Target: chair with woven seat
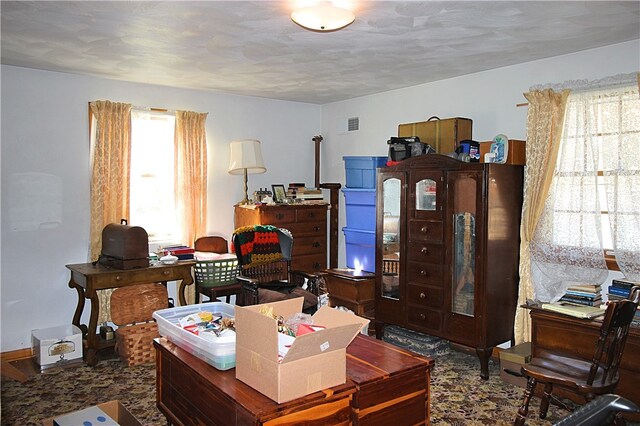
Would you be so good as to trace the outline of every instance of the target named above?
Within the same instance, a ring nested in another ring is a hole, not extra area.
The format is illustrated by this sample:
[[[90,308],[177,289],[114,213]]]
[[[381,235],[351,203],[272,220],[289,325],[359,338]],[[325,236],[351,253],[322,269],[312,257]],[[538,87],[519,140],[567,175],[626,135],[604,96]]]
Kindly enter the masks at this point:
[[[640,297],[640,287],[634,286],[628,300],[610,302],[606,308],[592,360],[590,362],[562,352],[549,349],[540,350],[521,370],[523,376],[527,378],[527,386],[521,406],[514,421],[515,426],[524,425],[529,409],[529,404],[537,383],[544,384],[544,388],[540,407],[539,418],[545,419],[554,387],[563,388],[580,395],[588,402],[601,395],[614,393],[619,380],[618,370],[628,334],[630,325],[636,311]]]
[[[206,265],[209,263],[216,263],[209,261],[204,262],[197,262],[195,267],[195,280],[196,288],[195,303],[199,303],[201,294],[209,297],[210,301],[214,301],[221,297],[225,297],[226,303],[230,303],[230,299],[232,295],[236,295],[236,304],[243,305],[240,295],[241,291],[241,283],[235,279],[228,279],[222,284],[212,285],[210,280],[205,279],[211,272],[211,268],[217,265]],[[221,254],[226,254],[229,252],[228,247],[228,242],[225,238],[218,236],[207,236],[196,238],[194,245],[195,252],[207,252]]]
[[[244,303],[248,305],[268,303],[298,297],[304,297],[303,312],[312,314],[317,309],[318,299],[318,275],[291,270],[291,256],[293,249],[293,236],[288,230],[268,225],[256,225],[236,229],[233,235],[232,240],[240,268],[240,274],[238,278],[242,283],[242,295]]]

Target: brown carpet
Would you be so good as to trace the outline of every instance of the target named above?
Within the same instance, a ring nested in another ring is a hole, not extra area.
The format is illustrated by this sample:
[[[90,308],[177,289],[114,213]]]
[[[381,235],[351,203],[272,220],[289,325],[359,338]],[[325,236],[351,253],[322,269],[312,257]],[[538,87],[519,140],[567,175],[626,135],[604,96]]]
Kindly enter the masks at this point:
[[[36,373],[25,382],[3,378],[1,388],[1,425],[40,425],[43,419],[111,400],[120,400],[143,425],[161,426],[166,424],[165,417],[156,409],[155,392],[155,366],[151,364],[128,368],[116,358],[103,359],[96,367],[81,366],[73,368],[55,370],[44,374]],[[479,363],[475,356],[453,350],[441,351],[435,357],[435,366],[432,377],[431,420],[434,425],[510,425],[522,398],[523,389],[503,382],[499,377],[499,364],[491,360],[490,367],[490,379],[486,381],[479,378]],[[568,414],[567,410],[554,406],[550,408],[547,420],[542,421],[537,418],[538,399],[534,399],[527,425],[550,425]],[[394,426],[402,424],[399,418]]]

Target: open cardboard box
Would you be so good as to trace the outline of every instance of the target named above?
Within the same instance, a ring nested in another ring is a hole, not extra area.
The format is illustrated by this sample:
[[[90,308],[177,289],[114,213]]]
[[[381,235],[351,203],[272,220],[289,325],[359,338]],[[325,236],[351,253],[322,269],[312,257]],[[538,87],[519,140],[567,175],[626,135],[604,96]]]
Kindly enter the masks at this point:
[[[303,298],[298,298],[278,302],[235,308],[236,336],[236,378],[242,381],[278,403],[282,403],[328,388],[346,383],[346,348],[362,329],[368,325],[369,320],[344,311],[340,311],[327,306],[321,307],[313,316],[313,324],[326,327],[320,330],[297,337],[282,360],[278,363],[278,333],[276,320],[260,313],[264,306],[272,307],[275,314],[287,319],[302,310]]]
[[[68,425],[83,425],[85,421],[89,424],[114,425],[114,423],[121,426],[142,426],[140,422],[117,400],[113,400],[67,414],[57,416],[43,420],[43,426]],[[104,416],[105,414],[109,417],[104,420],[96,420],[97,416]]]

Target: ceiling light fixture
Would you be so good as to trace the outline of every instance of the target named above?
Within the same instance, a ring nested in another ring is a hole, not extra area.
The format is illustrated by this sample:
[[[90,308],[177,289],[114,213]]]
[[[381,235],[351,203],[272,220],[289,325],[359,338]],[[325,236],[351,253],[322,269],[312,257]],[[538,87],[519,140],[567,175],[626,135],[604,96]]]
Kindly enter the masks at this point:
[[[336,6],[332,1],[323,1],[313,6],[304,7],[295,11],[291,15],[291,19],[297,24],[308,30],[320,32],[327,32],[336,31],[350,25],[355,19],[355,15],[352,11],[342,7]]]

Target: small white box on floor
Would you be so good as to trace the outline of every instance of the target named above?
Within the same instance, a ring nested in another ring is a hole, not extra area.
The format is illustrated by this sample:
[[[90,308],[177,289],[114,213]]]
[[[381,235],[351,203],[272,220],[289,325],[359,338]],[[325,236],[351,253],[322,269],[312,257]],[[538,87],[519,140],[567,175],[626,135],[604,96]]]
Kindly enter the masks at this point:
[[[42,425],[45,426],[68,425],[83,425],[88,424],[104,426],[112,426],[116,425],[125,426],[143,426],[118,400],[113,400],[67,414],[54,417],[43,420]]]
[[[40,366],[41,370],[59,366],[66,366],[72,362],[80,364],[82,362],[83,350],[83,345],[82,332],[76,325],[65,325],[61,326],[35,330],[32,331],[32,352],[38,365]]]

